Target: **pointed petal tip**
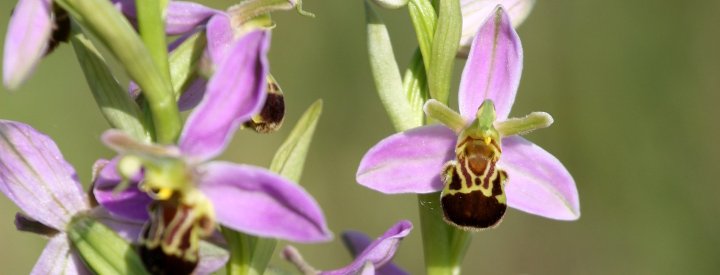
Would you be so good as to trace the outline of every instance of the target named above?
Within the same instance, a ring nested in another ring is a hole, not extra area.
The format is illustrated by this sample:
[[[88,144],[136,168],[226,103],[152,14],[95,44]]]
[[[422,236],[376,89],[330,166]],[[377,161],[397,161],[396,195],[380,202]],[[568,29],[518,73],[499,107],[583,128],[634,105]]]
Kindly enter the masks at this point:
[[[502,5],[508,14],[513,27],[516,28],[523,23],[532,10],[536,1],[534,0],[500,0],[488,1],[466,0],[461,0],[461,8],[463,20],[462,36],[460,42],[460,54],[466,56],[469,50],[470,45],[478,29],[489,15],[494,11],[497,5]]]

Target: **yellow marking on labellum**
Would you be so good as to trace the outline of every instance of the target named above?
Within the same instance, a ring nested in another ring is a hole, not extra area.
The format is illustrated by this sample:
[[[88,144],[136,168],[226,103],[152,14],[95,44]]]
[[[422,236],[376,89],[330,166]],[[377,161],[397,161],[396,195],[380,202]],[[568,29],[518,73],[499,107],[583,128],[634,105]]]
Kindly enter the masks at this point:
[[[441,195],[441,204],[444,214],[444,218],[448,223],[467,230],[477,230],[496,226],[501,220],[507,208],[504,186],[507,181],[507,173],[496,166],[502,153],[499,134],[493,126],[494,118],[494,107],[491,101],[485,101],[478,111],[478,118],[466,129],[461,132],[455,149],[456,158],[446,163],[443,169],[442,178],[445,185]]]
[[[199,243],[200,239],[211,235],[215,227],[212,205],[200,192],[192,192],[186,195],[173,191],[169,200],[155,200],[150,209],[150,219],[145,226],[140,241],[141,245],[139,251],[145,267],[153,274],[191,274],[199,262]]]
[[[172,196],[173,192],[170,188],[160,188],[156,195],[157,199],[162,200],[166,200],[170,198]]]

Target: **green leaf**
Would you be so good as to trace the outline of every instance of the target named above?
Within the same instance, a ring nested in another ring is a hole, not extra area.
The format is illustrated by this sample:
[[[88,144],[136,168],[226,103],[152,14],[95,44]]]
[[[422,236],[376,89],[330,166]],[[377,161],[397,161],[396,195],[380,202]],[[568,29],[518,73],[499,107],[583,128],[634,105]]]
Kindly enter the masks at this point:
[[[270,170],[277,173],[290,180],[296,182],[300,181],[301,176],[308,149],[310,145],[318,120],[322,112],[323,100],[318,100],[310,106],[301,117],[285,141],[278,149],[270,165]]]
[[[204,31],[202,32],[197,32],[189,37],[170,53],[169,59],[170,69],[170,76],[175,97],[176,102],[177,101],[190,83],[191,84],[195,77],[198,77],[196,72],[199,61],[204,53],[207,42]]]
[[[458,134],[467,127],[467,122],[462,118],[460,114],[446,106],[446,105],[434,99],[430,99],[424,106],[425,112],[429,119],[432,119],[438,121]]]
[[[277,151],[270,165],[270,170],[277,173],[294,182],[299,182],[309,146],[322,111],[322,101],[318,100],[309,107],[299,120],[286,140]],[[276,239],[262,238],[242,233],[223,227],[223,233],[231,250],[231,258],[226,268],[229,275],[250,274],[262,274],[266,270],[277,243]]]
[[[143,122],[143,115],[139,107],[124,88],[120,86],[107,66],[105,61],[89,39],[81,32],[77,26],[73,26],[73,34],[71,37],[71,41],[80,65],[84,73],[91,91],[103,115],[113,128],[121,129],[136,139],[143,141],[150,141],[150,136]]]
[[[454,61],[457,54],[462,28],[462,17],[459,0],[444,0],[439,2],[439,15],[436,30],[434,35],[430,59],[431,66],[428,70],[428,77],[431,96],[444,104],[448,104],[449,91],[451,84]]]
[[[163,143],[174,143],[182,128],[176,102],[172,93],[172,89],[169,78],[165,78],[148,50],[140,39],[131,25],[117,9],[108,1],[66,0],[56,0],[52,3],[57,3],[71,15],[73,19],[96,37],[118,60],[132,79],[140,86],[151,110],[157,136],[157,140]]]
[[[411,0],[408,4],[408,8],[410,15],[416,34],[425,67],[426,70],[430,68],[430,59],[433,39],[437,22],[437,15],[432,3],[428,0]]]
[[[393,51],[389,35],[387,30],[384,24],[368,2],[365,1],[368,42],[367,40],[370,61],[370,65],[376,88],[379,94],[381,100],[396,130],[401,131],[416,127],[422,124],[422,112],[414,112],[404,92],[402,80],[400,74]]]
[[[406,71],[403,80],[403,87],[413,112],[422,113],[423,105],[429,98],[429,93],[427,83],[427,78],[422,55],[419,49],[416,50]]]
[[[74,217],[68,227],[67,235],[74,249],[78,251],[84,262],[97,274],[149,274],[145,269],[141,259],[134,250],[132,246],[111,229],[91,217],[82,215]]]

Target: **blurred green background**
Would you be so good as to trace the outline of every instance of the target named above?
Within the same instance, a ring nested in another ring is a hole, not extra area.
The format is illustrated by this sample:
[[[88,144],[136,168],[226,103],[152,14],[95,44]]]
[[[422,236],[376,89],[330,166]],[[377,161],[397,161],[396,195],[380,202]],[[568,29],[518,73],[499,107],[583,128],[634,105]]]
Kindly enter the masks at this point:
[[[513,115],[543,110],[552,114],[556,122],[550,129],[534,132],[527,137],[556,155],[571,170],[579,188],[582,217],[576,222],[562,222],[545,219],[512,210],[499,228],[476,234],[464,264],[465,274],[707,274],[720,272],[720,185],[717,179],[720,168],[720,109],[717,105],[720,100],[720,1],[540,0],[519,31],[525,50],[524,72]],[[386,196],[355,184],[355,169],[365,151],[393,131],[376,95],[369,71],[365,44],[363,0],[307,0],[304,7],[317,15],[315,20],[292,13],[277,14],[271,53],[272,72],[285,91],[289,111],[284,129],[270,137],[247,132],[239,133],[222,159],[266,166],[277,148],[306,107],[319,97],[325,101],[325,107],[301,182],[324,208],[330,227],[338,236],[343,229],[358,229],[376,237],[399,219],[408,218],[418,225],[401,247],[395,261],[415,275],[423,273],[419,227],[415,195]],[[18,91],[0,90],[0,118],[26,122],[53,137],[86,185],[90,177],[90,167],[96,158],[113,155],[97,139],[107,126],[95,106],[71,48],[65,44],[40,64],[32,78]],[[0,201],[0,274],[21,274],[29,272],[46,242],[40,237],[14,231],[13,218],[17,208],[4,197]],[[406,9],[380,12],[390,29],[398,61],[403,68],[417,45]],[[308,261],[320,269],[338,268],[351,260],[337,238],[332,243],[298,246]],[[0,6],[0,29],[5,30],[13,1],[1,1]],[[205,2],[219,9],[230,5],[234,1]],[[462,60],[455,69],[457,87]],[[276,258],[275,263],[290,268]]]

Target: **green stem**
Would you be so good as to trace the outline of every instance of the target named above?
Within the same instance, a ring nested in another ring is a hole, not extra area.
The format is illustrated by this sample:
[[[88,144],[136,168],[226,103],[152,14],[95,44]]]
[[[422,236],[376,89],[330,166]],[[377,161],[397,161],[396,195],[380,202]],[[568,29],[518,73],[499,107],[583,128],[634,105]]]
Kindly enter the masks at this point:
[[[140,39],[133,28],[120,12],[108,1],[68,0],[58,0],[54,2],[62,6],[81,25],[88,30],[103,43],[122,65],[130,77],[136,81],[141,88],[150,108],[157,136],[157,141],[164,143],[174,143],[179,135],[182,127],[177,106],[169,79],[161,71],[154,61],[148,49]]]
[[[456,228],[444,222],[442,211],[440,204],[440,193],[418,194],[418,205],[421,222],[422,234],[426,271],[428,275],[449,275],[460,274],[461,267],[464,256],[471,239],[471,234]]]
[[[159,0],[144,0],[142,1],[136,1],[136,11],[138,20],[139,30],[141,38],[148,50],[154,62],[157,66],[161,75],[166,81],[170,81],[167,46],[165,32],[164,16],[163,12],[167,4],[167,1]]]
[[[223,235],[229,247],[230,253],[230,258],[226,266],[226,271],[228,275],[239,275],[250,274],[251,249],[253,240],[246,235],[228,228],[223,227],[222,229]]]

